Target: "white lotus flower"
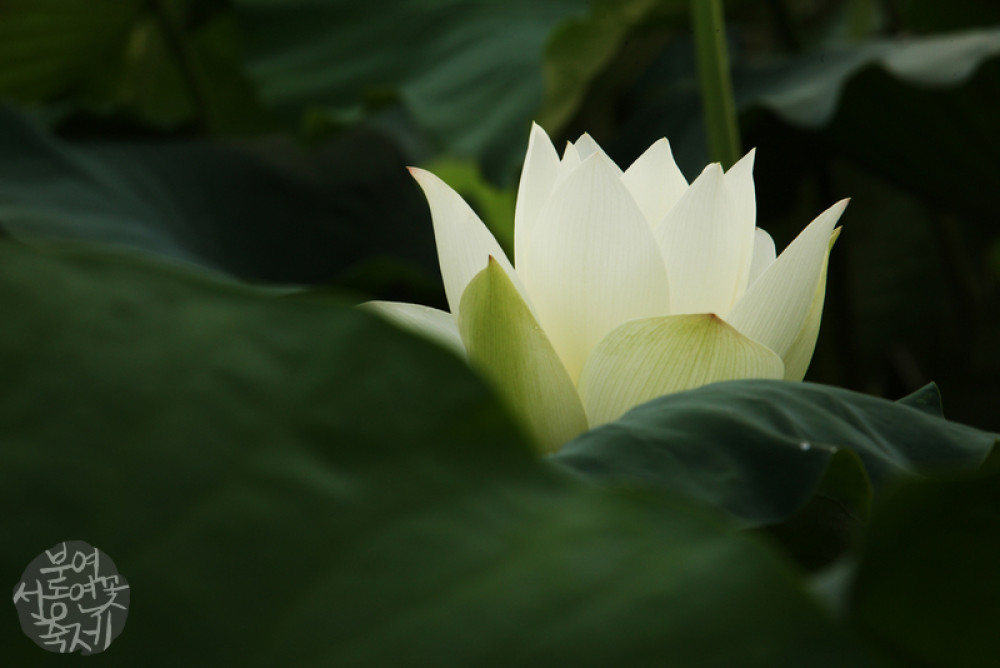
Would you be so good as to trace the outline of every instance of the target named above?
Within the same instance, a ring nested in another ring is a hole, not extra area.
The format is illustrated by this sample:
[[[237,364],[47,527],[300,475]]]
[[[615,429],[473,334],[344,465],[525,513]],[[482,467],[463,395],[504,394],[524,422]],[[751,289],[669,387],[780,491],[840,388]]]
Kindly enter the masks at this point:
[[[658,140],[623,173],[588,134],[567,146],[561,160],[543,129],[533,124],[516,202],[514,265],[469,205],[445,183],[425,170],[410,169],[429,202],[450,313],[411,304],[371,301],[370,306],[400,324],[421,332],[461,352],[489,378],[544,450],[553,451],[584,430],[619,418],[627,409],[656,397],[718,381],[745,378],[802,380],[814,349],[824,300],[828,252],[839,231],[833,229],[848,201],[840,201],[819,216],[777,257],[770,235],[756,227],[752,151],[724,174],[719,164],[710,164],[690,186],[676,166],[667,139]]]

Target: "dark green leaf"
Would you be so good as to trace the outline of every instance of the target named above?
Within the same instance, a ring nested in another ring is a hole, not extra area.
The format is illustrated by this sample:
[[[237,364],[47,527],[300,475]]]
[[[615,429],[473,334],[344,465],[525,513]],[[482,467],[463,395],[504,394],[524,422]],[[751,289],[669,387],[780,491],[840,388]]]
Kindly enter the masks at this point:
[[[554,25],[586,8],[587,0],[554,0],[540,4],[531,0],[445,0],[430,4],[417,0],[391,0],[379,3],[377,12],[369,3],[356,0],[239,0],[235,2],[245,40],[248,69],[266,103],[299,123],[305,109],[324,108],[347,120],[400,100],[418,127],[436,146],[463,156],[486,156],[505,169],[520,160],[527,137],[528,124],[543,100],[542,62],[544,45]]]
[[[1000,653],[1000,635],[995,624],[1000,617],[1000,572],[995,561],[1000,549],[1000,475],[994,472],[970,478],[909,482],[896,488],[875,511],[860,558],[851,598],[851,613],[854,623],[870,641],[899,665],[936,665],[954,667],[994,666]]]
[[[827,467],[813,495],[802,508],[784,522],[766,528],[766,532],[781,543],[796,561],[812,571],[829,565],[854,545],[861,530],[869,515],[873,491],[863,464],[857,454],[847,449],[836,451],[830,458]]]
[[[61,540],[83,538],[112,556],[132,590],[128,623],[101,662],[124,666],[235,665],[568,665],[670,665],[685,666],[865,665],[854,644],[805,593],[781,560],[752,536],[681,498],[614,490],[573,479],[536,460],[480,382],[453,356],[356,310],[328,303],[268,298],[248,288],[218,283],[133,256],[88,252],[39,253],[7,242],[0,244],[0,293],[7,325],[0,330],[0,514],[0,572],[15,575],[43,549]],[[44,657],[11,619],[0,625],[6,663],[33,666]]]
[[[876,488],[893,473],[977,466],[982,461],[996,436],[903,405],[837,388],[812,384],[757,380],[720,383],[660,398],[636,408],[616,422],[591,431],[568,443],[553,460],[595,477],[634,481],[677,490],[723,508],[751,524],[765,524],[786,520],[815,493],[835,451],[846,448],[859,455]],[[864,482],[860,488],[845,489],[846,498],[862,501]],[[856,474],[834,479],[859,481]]]
[[[250,279],[294,283],[310,283],[343,279],[353,281],[363,273],[362,264],[389,257],[424,269],[436,279],[437,271],[430,223],[425,203],[394,146],[376,134],[362,131],[343,135],[323,149],[307,153],[283,141],[258,141],[226,144],[192,140],[156,143],[105,143],[76,145],[55,139],[8,111],[0,111],[0,226],[14,238],[82,240],[128,247]]]
[[[942,399],[940,391],[936,384],[930,383],[914,392],[898,400],[897,403],[902,404],[921,411],[936,417],[944,418]]]

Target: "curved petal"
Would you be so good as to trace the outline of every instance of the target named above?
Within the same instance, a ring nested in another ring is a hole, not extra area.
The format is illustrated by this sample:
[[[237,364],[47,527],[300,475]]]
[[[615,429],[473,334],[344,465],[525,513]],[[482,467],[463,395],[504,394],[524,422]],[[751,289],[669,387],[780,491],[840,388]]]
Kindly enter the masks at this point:
[[[525,159],[520,179],[515,208],[514,221],[514,262],[516,267],[523,252],[524,240],[543,210],[553,189],[560,164],[560,160],[546,132],[538,125],[533,122]]]
[[[690,389],[714,382],[747,378],[782,379],[784,372],[782,360],[768,348],[745,337],[714,314],[692,314],[638,320],[626,323],[609,334],[595,349],[582,372],[579,389],[591,427],[615,420],[631,408],[661,395]]]
[[[649,226],[625,186],[603,158],[595,154],[580,164],[554,192],[526,247],[526,288],[534,304],[539,321],[573,379],[577,378],[590,351],[609,332],[626,320],[669,314],[669,292],[665,268]]]
[[[753,227],[746,225],[746,217],[738,215],[736,198],[727,185],[720,165],[716,163],[708,166],[688,188],[677,203],[654,229],[669,276],[672,314],[715,313],[723,317],[729,312],[746,283],[753,243]]]
[[[425,170],[410,167],[409,171],[423,190],[431,211],[438,257],[447,298],[452,314],[457,315],[462,293],[470,280],[487,265],[488,257],[494,257],[513,280],[523,297],[523,288],[506,256],[492,234],[462,197],[435,175]]]
[[[668,140],[664,138],[654,143],[624,171],[622,179],[651,226],[659,222],[677,202],[688,187],[688,183],[674,161]]]
[[[756,280],[771,263],[773,263],[776,257],[776,251],[774,242],[770,235],[764,230],[756,227],[755,232],[753,249],[748,280],[748,287],[753,284]]]
[[[743,226],[755,227],[756,221],[756,209],[755,188],[753,178],[753,171],[756,149],[752,149],[726,172],[724,178],[727,186],[734,195],[739,215],[744,218]]]
[[[581,163],[581,159],[579,154],[574,146],[571,142],[567,142],[560,161],[555,182],[553,189],[558,188]]]
[[[581,161],[585,160],[592,155],[599,154],[620,177],[622,173],[618,166],[589,134],[585,132],[581,136],[573,145]]]
[[[450,350],[464,359],[467,353],[461,339],[454,316],[450,313],[422,305],[408,303],[381,301],[368,301],[359,306],[374,313],[403,329],[415,333],[435,342]]]
[[[488,377],[501,397],[519,418],[544,451],[551,452],[587,429],[587,422],[577,391],[551,344],[506,274],[492,257],[488,266],[471,281],[462,297],[458,327],[472,363]]]
[[[788,351],[783,357],[785,365],[785,380],[800,381],[804,378],[812,357],[818,335],[825,300],[826,282],[829,254],[840,233],[840,228],[836,228],[831,235],[827,252],[823,262],[815,292],[804,322],[799,332]]]
[[[744,264],[740,268],[743,273],[737,277],[737,291],[733,301],[733,305],[742,297],[749,283],[749,276],[752,262],[755,238],[748,240],[746,235],[755,233],[756,225],[756,208],[755,187],[753,179],[753,171],[756,149],[752,149],[725,173],[724,180],[733,198],[735,206],[734,214],[736,218],[732,226],[738,230],[744,243],[749,244],[742,250],[749,253]]]
[[[830,236],[848,201],[842,200],[829,208],[812,221],[750,287],[727,317],[727,321],[746,336],[767,346],[783,357],[788,353],[804,324],[815,294],[825,257],[829,251]]]

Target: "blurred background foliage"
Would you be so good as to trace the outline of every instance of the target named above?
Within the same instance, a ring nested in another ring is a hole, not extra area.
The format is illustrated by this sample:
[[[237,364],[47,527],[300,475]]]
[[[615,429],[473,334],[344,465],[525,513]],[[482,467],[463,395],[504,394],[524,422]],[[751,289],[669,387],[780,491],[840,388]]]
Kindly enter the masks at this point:
[[[687,3],[679,0],[426,1],[388,0],[377,7],[351,0],[3,0],[0,4],[0,96],[8,106],[0,118],[0,226],[11,237],[80,239],[130,246],[255,281],[347,287],[363,295],[442,304],[427,210],[401,167],[416,163],[436,169],[471,199],[504,243],[510,243],[514,188],[530,120],[540,121],[558,143],[588,130],[623,165],[658,137],[667,136],[689,179],[707,162]],[[1000,5],[972,0],[769,0],[726,2],[731,61],[744,148],[757,147],[758,223],[784,245],[811,217],[842,196],[853,197],[833,259],[823,331],[809,379],[896,398],[934,380],[942,387],[951,417],[989,428],[1000,427],[998,320],[1000,147],[995,114],[1000,105]]]
[[[340,660],[376,666],[418,661],[550,665],[552,655],[583,665],[656,663],[666,653],[690,665],[860,665],[874,652],[894,665],[993,665],[1000,584],[995,568],[999,455],[972,474],[995,436],[941,420],[940,385],[950,420],[1000,430],[1000,205],[1000,5],[974,0],[729,0],[724,7],[743,149],[755,148],[758,221],[783,247],[811,218],[841,197],[853,197],[832,259],[823,329],[808,380],[903,401],[891,403],[829,387],[747,381],[660,398],[540,463],[485,388],[454,358],[345,305],[372,297],[444,306],[429,212],[405,165],[425,165],[463,192],[509,249],[516,183],[531,120],[539,121],[559,144],[588,130],[621,165],[665,135],[689,180],[708,162],[687,0],[87,0],[0,0],[0,295],[9,322],[0,332],[1,508],[5,508],[0,572],[14,572],[54,540],[84,535],[121,563],[147,606],[117,645],[119,665]],[[913,476],[945,466],[966,471],[920,481]],[[22,637],[18,666],[40,654]],[[0,632],[18,633],[9,605]]]

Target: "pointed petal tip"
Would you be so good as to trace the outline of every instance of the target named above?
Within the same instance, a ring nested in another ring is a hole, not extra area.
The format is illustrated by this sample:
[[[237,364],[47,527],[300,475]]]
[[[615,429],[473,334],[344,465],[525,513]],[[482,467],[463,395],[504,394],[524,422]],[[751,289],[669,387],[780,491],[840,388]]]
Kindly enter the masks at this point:
[[[614,174],[617,178],[616,167],[612,161],[605,155],[600,152],[596,151],[581,160],[580,165],[575,169],[580,170],[590,169],[595,170],[605,169]]]
[[[727,175],[734,172],[734,170],[738,171],[737,168],[748,168],[752,174],[753,167],[755,163],[756,147],[753,147],[736,162],[726,170],[725,169]]]
[[[407,166],[406,168],[410,175],[422,185],[426,182],[437,178],[433,173],[425,169],[413,166]]]
[[[721,163],[717,162],[714,162],[707,165],[702,171],[701,175],[711,174],[714,177],[721,177],[724,172]]]
[[[850,198],[844,198],[829,207],[827,211],[832,217],[835,224],[840,218],[850,202]]]
[[[541,125],[534,121],[532,121],[529,136],[543,135],[546,139],[550,139],[547,132]]]

